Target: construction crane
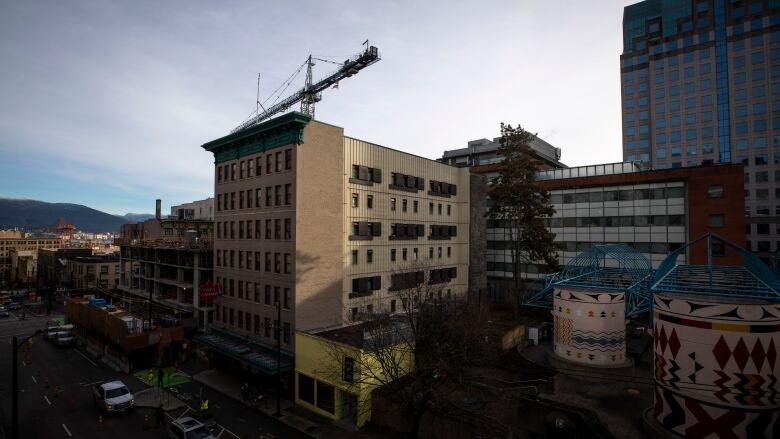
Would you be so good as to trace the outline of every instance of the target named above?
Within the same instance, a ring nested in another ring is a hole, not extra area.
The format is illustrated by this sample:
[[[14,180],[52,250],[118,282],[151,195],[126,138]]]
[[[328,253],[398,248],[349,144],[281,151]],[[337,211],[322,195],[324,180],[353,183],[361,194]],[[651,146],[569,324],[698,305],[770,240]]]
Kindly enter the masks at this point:
[[[368,40],[363,44],[366,46],[365,50],[341,63],[336,63],[310,55],[305,63],[294,73],[293,77],[301,70],[304,64],[307,68],[304,87],[290,96],[267,108],[263,108],[258,98],[258,110],[256,114],[232,130],[231,134],[258,124],[289,108],[299,102],[301,103],[301,112],[314,118],[315,103],[321,100],[321,92],[330,87],[337,85],[340,80],[353,76],[361,70],[373,64],[381,59],[377,47],[368,45]],[[338,70],[317,82],[313,84],[312,75],[312,69],[315,60],[334,63],[340,66]],[[259,112],[261,107],[263,111]]]

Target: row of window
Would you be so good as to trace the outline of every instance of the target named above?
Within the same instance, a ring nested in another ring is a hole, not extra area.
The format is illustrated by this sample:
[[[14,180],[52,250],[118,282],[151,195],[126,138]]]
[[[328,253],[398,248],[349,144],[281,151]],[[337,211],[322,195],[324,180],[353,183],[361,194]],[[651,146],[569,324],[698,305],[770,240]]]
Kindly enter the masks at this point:
[[[433,214],[438,211],[438,215],[442,215],[443,209],[442,203],[437,203],[429,202],[429,214]],[[351,207],[356,208],[360,207],[360,195],[357,193],[351,193]],[[366,194],[366,208],[373,209],[374,205],[374,196],[371,194]],[[391,197],[389,206],[391,211],[397,211],[398,205],[396,197]],[[401,212],[408,212],[409,206],[409,201],[404,197],[401,201]],[[412,213],[419,213],[419,200],[412,200]],[[451,216],[452,210],[452,204],[446,204],[446,215]],[[434,208],[438,205],[437,209]]]
[[[433,260],[435,254],[440,260],[443,256],[443,247],[439,246],[436,252],[434,252],[435,247],[429,247],[428,258]],[[359,264],[359,250],[351,250],[351,264],[355,265]],[[374,249],[366,249],[366,263],[371,264],[374,260]],[[408,248],[401,248],[401,261],[409,261],[410,253]],[[418,261],[420,256],[418,249],[419,248],[411,248],[411,261]],[[393,248],[390,251],[390,262],[397,262],[398,253],[397,249]],[[451,259],[452,253],[452,249],[448,246],[446,249],[446,257]]]
[[[291,288],[271,285],[267,284],[254,283],[247,281],[216,277],[216,283],[221,289],[220,294],[226,296],[275,307],[277,303],[281,300],[282,309],[286,310],[290,310],[292,306],[292,297]]]
[[[550,195],[550,200],[552,204],[593,203],[612,201],[654,200],[672,198],[685,198],[685,191],[684,187],[670,187],[668,188],[632,189],[616,190],[609,190],[601,192],[586,192],[562,194],[558,194],[554,193]]]
[[[425,224],[416,224],[394,223],[390,225],[390,231],[389,240],[395,240],[416,239],[424,236],[425,228]],[[372,222],[358,221],[351,224],[350,240],[370,240],[375,236],[381,236],[381,222]],[[449,239],[457,236],[457,226],[443,225],[430,225],[430,232],[427,239]]]
[[[632,226],[636,227],[651,226],[685,226],[685,215],[638,215],[636,216],[608,216],[586,217],[552,218],[545,219],[547,227],[552,228],[585,227],[628,227]]]
[[[263,199],[263,188],[257,188],[244,191],[226,193],[217,195],[217,211],[226,211],[230,210],[259,208],[263,207],[262,203]],[[287,206],[292,204],[292,184],[269,186],[265,188],[265,203],[264,207],[270,207]],[[235,204],[238,199],[238,206]]]
[[[255,157],[234,163],[217,166],[217,183],[224,183],[239,180],[246,178],[258,177],[262,175],[263,161],[262,154]],[[268,174],[292,169],[292,149],[287,149],[283,151],[269,152],[265,154],[266,172]]]
[[[288,240],[292,239],[292,222],[291,218],[275,218],[275,219],[236,221],[216,221],[217,233],[217,239],[263,239],[263,220],[265,223],[265,240]],[[236,230],[236,224],[239,226]]]
[[[253,314],[248,311],[236,310],[231,307],[215,305],[215,317],[217,321],[236,329],[243,330],[257,336],[261,336],[277,341],[281,331],[283,337],[282,342],[289,345],[291,340],[291,326],[289,322],[283,322],[281,327],[278,320],[274,319],[272,324],[270,317],[265,317],[261,323],[261,316],[257,314]]]
[[[425,179],[421,177],[417,177],[396,172],[391,173],[391,180],[389,184],[389,189],[396,189],[414,192],[425,189]],[[357,183],[372,185],[374,183],[381,183],[381,169],[357,165],[353,164],[351,168],[350,181]],[[429,194],[433,195],[449,197],[451,195],[457,195],[457,185],[434,180],[429,181],[429,182]]]
[[[684,243],[659,243],[637,242],[626,242],[625,244],[633,248],[640,253],[650,253],[667,254],[671,251],[677,250]],[[588,250],[593,245],[604,244],[600,242],[596,243],[586,242],[564,241],[556,241],[555,244],[558,250],[563,251],[580,253]],[[487,248],[490,250],[513,250],[512,242],[508,241],[487,241]]]
[[[290,253],[268,252],[261,252],[226,250],[216,249],[216,266],[218,267],[243,269],[257,271],[263,271],[268,273],[287,274],[292,274],[292,256]]]
[[[390,274],[390,285],[387,291],[397,291],[405,289],[413,288],[425,282],[425,273],[422,269],[417,271]],[[372,276],[368,277],[353,278],[352,282],[352,289],[350,294],[350,298],[361,297],[367,296],[382,288],[381,276]],[[427,280],[428,284],[434,284],[445,283],[457,278],[457,267],[449,267],[443,268],[431,269]]]

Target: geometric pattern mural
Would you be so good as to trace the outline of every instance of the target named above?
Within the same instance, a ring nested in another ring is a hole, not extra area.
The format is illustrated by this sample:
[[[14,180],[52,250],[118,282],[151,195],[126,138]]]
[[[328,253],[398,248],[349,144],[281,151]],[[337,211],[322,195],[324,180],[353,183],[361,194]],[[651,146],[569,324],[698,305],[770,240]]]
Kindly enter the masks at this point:
[[[780,304],[736,299],[711,299],[704,297],[657,294],[654,298],[654,342],[655,368],[654,417],[663,426],[687,438],[780,438],[780,394],[778,349],[780,349]]]
[[[625,293],[592,289],[576,289],[557,285],[553,293],[554,351],[557,355],[570,361],[596,366],[611,366],[625,364]]]

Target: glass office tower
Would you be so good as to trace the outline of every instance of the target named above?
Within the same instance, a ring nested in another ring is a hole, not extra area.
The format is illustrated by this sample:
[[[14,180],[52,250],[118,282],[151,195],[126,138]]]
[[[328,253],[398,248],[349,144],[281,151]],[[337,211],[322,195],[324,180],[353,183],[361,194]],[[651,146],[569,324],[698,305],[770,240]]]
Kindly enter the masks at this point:
[[[745,164],[746,246],[764,258],[774,253],[780,244],[780,99],[780,0],[756,1],[709,0],[647,0],[624,8],[623,24],[624,48],[621,58],[621,71],[624,161],[640,160],[648,162],[656,169],[673,168],[720,162]]]

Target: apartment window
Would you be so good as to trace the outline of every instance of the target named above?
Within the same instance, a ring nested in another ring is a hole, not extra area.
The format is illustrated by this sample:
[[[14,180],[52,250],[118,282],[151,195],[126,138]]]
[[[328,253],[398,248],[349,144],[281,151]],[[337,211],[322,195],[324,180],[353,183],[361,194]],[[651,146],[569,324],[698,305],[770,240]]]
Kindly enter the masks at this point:
[[[407,260],[407,250],[408,249],[404,248],[402,250],[402,260],[405,261]]]
[[[437,255],[440,260],[442,257],[442,247],[438,247],[437,250]]]
[[[231,192],[230,203],[230,208],[231,210],[235,210],[235,192]]]
[[[252,190],[250,189],[246,191],[246,207],[251,209],[253,207],[252,204],[252,199],[253,201],[252,194]]]
[[[395,262],[396,260],[396,249],[391,249],[390,252],[390,256],[391,262]]]
[[[395,211],[396,209],[396,198],[392,197],[394,198],[390,198],[390,207],[391,211]]]
[[[433,214],[434,212],[434,203],[429,203],[429,214]]]
[[[216,206],[217,204],[217,210],[220,211],[222,210],[222,194],[218,194],[217,197],[217,201]]]
[[[359,194],[355,193],[352,193],[351,198],[351,205],[354,209],[355,208],[359,207]]]
[[[247,176],[249,177],[253,177],[255,168],[254,167],[254,159],[251,159],[247,160]]]
[[[451,216],[451,205],[448,204],[447,207],[447,215],[450,216]]]
[[[291,307],[291,289],[289,288],[284,288],[283,293],[283,308],[289,310]]]
[[[262,198],[262,192],[261,188],[257,188],[256,190],[255,188],[255,206],[258,208],[262,207],[261,206]]]
[[[413,203],[413,211],[414,213],[418,213],[418,208],[419,204],[417,200],[414,200]]]
[[[264,333],[265,337],[270,337],[270,332],[272,327],[270,318],[266,317],[265,319],[264,317]]]
[[[241,160],[240,165],[239,179],[243,179],[245,177],[246,169],[246,162]]]
[[[282,205],[282,193],[281,195],[282,186],[277,184],[274,188],[275,201],[275,205],[278,206]]]
[[[246,223],[247,228],[246,235],[245,234],[246,239],[251,239],[253,234],[252,233],[252,221],[250,220],[249,219]]]
[[[238,295],[237,295],[239,299],[243,299],[244,297],[244,282],[240,280],[237,281],[238,291]],[[242,253],[244,252],[239,252]]]
[[[222,182],[223,168],[220,166],[218,166],[217,169],[218,172],[217,179],[218,182]]]
[[[262,235],[261,227],[262,223],[262,220],[255,220],[255,239],[261,239]]]
[[[272,187],[269,186],[265,188],[266,194],[266,201],[265,205],[266,207],[270,207],[274,204],[272,204],[273,198]]]
[[[285,163],[285,169],[289,171],[292,167],[292,151],[291,149],[287,149],[284,153]]]
[[[256,283],[254,285],[254,302],[256,303],[260,303],[260,284]],[[255,323],[256,328],[258,325],[257,320]]]
[[[267,173],[271,173],[273,169],[273,155],[270,153],[269,152],[266,156],[266,171]]]
[[[289,205],[291,204],[292,196],[292,185],[290,184],[285,184],[284,189],[285,187],[284,203],[285,205]]]
[[[244,251],[238,251],[238,268],[244,268]]]
[[[276,152],[275,156],[276,160],[276,172],[281,172],[282,168],[282,152]]]
[[[366,205],[369,209],[373,208],[373,195],[367,195]]]
[[[373,262],[373,250],[369,249],[367,250],[366,259],[367,263],[369,263],[369,264]]]
[[[274,272],[277,273],[281,273],[281,254],[279,253],[274,253]]]
[[[274,239],[278,239],[277,240],[281,239],[281,219],[275,219],[274,222]]]
[[[239,232],[238,237],[239,235],[239,239],[244,239],[244,221],[240,221],[238,222],[239,226]]]
[[[272,220],[266,218],[265,223],[265,238],[267,239],[271,239],[272,237]]]
[[[234,221],[230,221],[230,239],[235,239],[235,223]]]
[[[447,257],[450,258],[451,256],[451,247],[447,247]]]
[[[284,221],[284,239],[289,240],[291,239],[291,218],[285,218]]]
[[[283,341],[286,345],[290,343],[291,331],[290,323],[286,321],[283,325]],[[326,398],[322,398],[324,402]],[[320,396],[319,393],[318,396]]]
[[[291,265],[292,263],[291,258],[291,254],[289,253],[285,253],[284,256],[284,273],[287,274],[291,274]]]
[[[710,214],[708,218],[708,223],[709,227],[724,227],[725,225],[725,218],[723,214]]]
[[[402,199],[402,211],[407,213],[408,203],[407,199]]]
[[[236,165],[236,163],[232,163],[231,166],[231,181],[235,181]]]
[[[271,272],[272,270],[272,254],[269,252],[265,252],[265,272]]]
[[[262,169],[260,156],[258,156],[256,160],[256,170],[255,172],[256,176],[260,176],[262,173]]]
[[[265,289],[264,302],[265,305],[271,305],[271,286],[269,285],[265,285]]]
[[[261,271],[261,252],[255,252],[254,255],[254,267],[255,271]]]
[[[418,252],[418,248],[413,248],[413,259],[414,261],[418,260],[419,256]]]
[[[433,247],[429,247],[429,259],[433,259],[434,255],[434,249]]]
[[[235,311],[233,308],[230,308],[229,311],[229,322],[230,326],[234,326],[235,320],[234,318],[235,314],[234,315]]]
[[[358,250],[352,250],[351,253],[351,261],[352,265],[357,265],[358,263]]]
[[[229,282],[229,296],[233,297],[235,292],[234,289],[235,283],[234,279],[230,279]],[[231,252],[232,254],[232,251]]]

